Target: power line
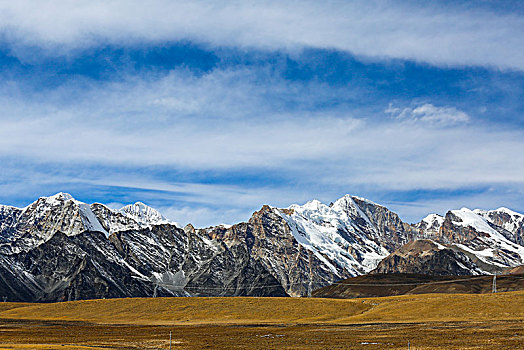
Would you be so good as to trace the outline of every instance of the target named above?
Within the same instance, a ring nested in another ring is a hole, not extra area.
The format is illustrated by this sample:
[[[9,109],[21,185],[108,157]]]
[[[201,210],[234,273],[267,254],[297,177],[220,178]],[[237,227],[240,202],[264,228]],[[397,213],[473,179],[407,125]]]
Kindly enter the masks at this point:
[[[368,283],[350,283],[338,282],[334,282],[333,285],[358,286],[406,286],[421,285],[440,284],[455,283],[464,281],[468,281],[481,279],[485,279],[487,276],[482,276],[478,277],[470,278],[466,279],[448,280],[443,281],[423,282],[401,283],[385,283],[381,284],[381,283],[376,284]]]
[[[330,285],[351,286],[376,287],[414,286],[457,283],[468,281],[490,278],[488,274],[482,276],[453,280],[422,282],[400,283],[358,283],[336,282],[330,282]],[[180,290],[205,291],[223,291],[234,290],[257,289],[301,285],[308,286],[309,281],[305,282],[299,282],[283,284],[268,284],[242,285],[226,287],[209,287],[187,286],[183,287],[179,286]],[[156,286],[161,286],[165,288],[173,287],[173,285],[163,284],[159,284]],[[509,275],[507,276],[515,279],[523,279],[524,277]]]

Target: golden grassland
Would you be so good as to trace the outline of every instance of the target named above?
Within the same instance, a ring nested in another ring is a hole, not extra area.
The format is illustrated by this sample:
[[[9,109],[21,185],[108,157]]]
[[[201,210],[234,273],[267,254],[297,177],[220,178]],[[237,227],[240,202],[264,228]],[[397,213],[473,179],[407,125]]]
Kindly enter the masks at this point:
[[[0,303],[0,319],[23,319],[65,321],[76,321],[111,324],[166,325],[209,324],[286,324],[400,322],[454,321],[515,320],[524,319],[524,292],[490,294],[441,294],[409,295],[390,297],[354,299],[280,298],[237,297],[233,298],[216,297],[210,298],[138,298],[91,300],[44,304],[34,304]]]
[[[277,298],[135,298],[79,301],[47,304],[0,303],[0,345],[1,349],[168,349],[169,332],[173,332],[173,349],[201,349],[205,348],[230,349],[406,349],[408,339],[414,349],[524,349],[524,292],[473,295],[457,294],[437,294],[357,299]]]

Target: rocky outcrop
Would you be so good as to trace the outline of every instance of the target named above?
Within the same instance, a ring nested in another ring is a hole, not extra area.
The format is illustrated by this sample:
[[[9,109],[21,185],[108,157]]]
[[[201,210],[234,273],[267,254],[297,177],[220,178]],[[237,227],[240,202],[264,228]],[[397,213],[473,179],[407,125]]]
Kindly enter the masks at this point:
[[[419,234],[419,230],[409,224],[403,222],[397,214],[382,206],[365,199],[358,197],[352,197],[354,201],[365,215],[368,217],[376,229],[377,235],[375,238],[377,242],[382,245],[389,251],[393,250],[417,238]]]
[[[418,235],[420,238],[437,237],[440,229],[444,221],[444,217],[437,214],[430,214],[423,219],[418,223],[413,226],[418,229],[419,232]]]
[[[430,240],[417,240],[409,243],[396,250],[378,264],[377,268],[372,271],[373,274],[400,273],[431,275],[439,276],[450,275],[462,275],[483,274],[484,271],[479,268],[468,256],[458,249],[440,244]]]

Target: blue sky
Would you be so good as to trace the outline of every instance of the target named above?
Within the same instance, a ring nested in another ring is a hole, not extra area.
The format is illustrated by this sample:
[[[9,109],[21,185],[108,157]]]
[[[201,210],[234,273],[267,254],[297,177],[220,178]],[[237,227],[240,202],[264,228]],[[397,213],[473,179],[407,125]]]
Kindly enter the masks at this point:
[[[23,1],[0,3],[0,203],[24,207],[38,197],[64,191],[85,202],[101,202],[116,207],[139,200],[157,208],[171,219],[200,226],[244,221],[263,204],[285,207],[315,198],[328,203],[347,193],[365,197],[391,208],[411,223],[428,214],[464,206],[489,209],[504,206],[524,213],[524,10],[520,2],[431,2],[423,6],[418,2],[299,1],[277,2],[154,1],[147,3],[128,1]]]

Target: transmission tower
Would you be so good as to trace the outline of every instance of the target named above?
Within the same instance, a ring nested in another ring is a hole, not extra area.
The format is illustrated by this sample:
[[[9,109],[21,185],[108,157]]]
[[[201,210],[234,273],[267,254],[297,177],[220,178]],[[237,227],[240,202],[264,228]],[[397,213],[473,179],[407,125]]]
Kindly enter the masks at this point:
[[[493,277],[492,292],[493,293],[497,293],[496,282],[496,273]]]

